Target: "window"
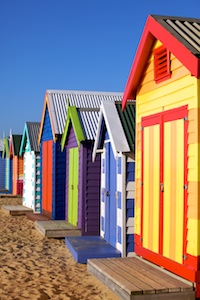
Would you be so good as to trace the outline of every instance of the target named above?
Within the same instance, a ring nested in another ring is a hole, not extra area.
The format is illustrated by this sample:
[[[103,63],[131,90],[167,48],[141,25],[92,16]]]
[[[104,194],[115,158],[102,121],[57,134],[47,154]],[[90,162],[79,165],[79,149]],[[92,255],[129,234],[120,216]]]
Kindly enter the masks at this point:
[[[170,52],[163,46],[160,47],[154,50],[154,78],[156,82],[157,83],[158,83],[167,79],[171,77],[170,66]]]

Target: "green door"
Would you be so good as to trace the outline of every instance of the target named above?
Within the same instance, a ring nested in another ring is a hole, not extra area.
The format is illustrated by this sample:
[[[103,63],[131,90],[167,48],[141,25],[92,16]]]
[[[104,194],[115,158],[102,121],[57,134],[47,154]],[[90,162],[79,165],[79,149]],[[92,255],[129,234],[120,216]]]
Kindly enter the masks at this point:
[[[77,148],[73,148],[69,149],[69,171],[68,190],[68,219],[69,223],[73,224],[73,225],[77,226],[78,216],[78,173],[79,157],[78,146]]]

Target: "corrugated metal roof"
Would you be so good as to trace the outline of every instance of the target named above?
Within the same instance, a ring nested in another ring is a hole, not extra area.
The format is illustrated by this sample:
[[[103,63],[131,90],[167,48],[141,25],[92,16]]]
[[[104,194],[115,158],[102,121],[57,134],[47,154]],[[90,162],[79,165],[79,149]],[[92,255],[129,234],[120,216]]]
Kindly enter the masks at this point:
[[[97,149],[103,147],[103,141],[106,128],[107,128],[112,147],[115,158],[118,152],[127,152],[134,151],[135,147],[135,101],[129,101],[123,113],[122,111],[122,102],[116,101],[115,103],[103,101],[100,108],[100,113],[98,121],[93,152],[92,156],[94,161],[96,155]]]
[[[84,131],[85,138],[88,140],[93,140],[95,139],[98,122],[99,114],[99,108],[79,108],[78,111],[79,116],[83,131]]]
[[[40,122],[26,122],[28,134],[29,139],[30,143],[31,150],[37,152],[39,152],[40,151],[38,143],[38,137],[40,126]]]
[[[20,147],[21,143],[22,135],[12,134],[12,139],[13,151],[13,155],[19,156],[17,155],[19,155]]]
[[[135,101],[128,101],[125,108],[123,112],[122,111],[122,102],[118,103],[116,103],[116,106],[120,120],[130,148],[132,150],[130,151],[135,151],[135,122],[136,124],[135,117]]]
[[[54,129],[56,134],[62,134],[64,130],[66,120],[67,102],[71,106],[75,106],[78,108],[99,108],[101,104],[101,101],[118,101],[122,99],[122,93],[103,92],[83,91],[58,90],[47,90],[49,104],[50,106]],[[82,118],[84,118],[84,114],[82,114]]]
[[[0,151],[3,151],[4,149],[4,139],[0,139]]]
[[[192,18],[177,17],[152,15],[153,18],[164,27],[183,44],[185,45],[185,47],[189,49],[195,56],[200,57],[200,19]]]

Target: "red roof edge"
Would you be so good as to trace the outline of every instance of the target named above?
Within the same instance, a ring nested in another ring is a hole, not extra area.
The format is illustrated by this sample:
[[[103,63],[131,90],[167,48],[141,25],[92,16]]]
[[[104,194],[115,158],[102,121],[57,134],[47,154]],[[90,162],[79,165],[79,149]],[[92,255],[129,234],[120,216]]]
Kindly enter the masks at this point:
[[[122,109],[124,110],[126,103],[128,99],[135,99],[137,87],[141,79],[144,69],[147,60],[152,47],[153,43],[156,39],[160,40],[186,67],[190,71],[192,75],[198,78],[200,77],[200,60],[195,56],[181,43],[169,32],[151,16],[149,16],[146,23],[136,54],[127,82],[124,93],[122,101]]]

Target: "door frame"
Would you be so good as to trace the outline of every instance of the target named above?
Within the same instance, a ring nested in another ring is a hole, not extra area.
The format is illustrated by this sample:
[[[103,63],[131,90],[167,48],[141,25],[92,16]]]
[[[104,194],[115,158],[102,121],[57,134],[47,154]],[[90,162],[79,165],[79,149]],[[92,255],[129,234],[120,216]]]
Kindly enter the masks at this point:
[[[78,226],[78,218],[79,192],[78,188],[79,182],[79,148],[77,147],[72,147],[74,148],[69,148],[69,162],[68,179],[68,222],[73,225],[76,226]],[[73,192],[72,194],[73,196],[70,195],[72,187],[69,186],[70,184],[70,180],[73,179],[73,184],[74,182],[74,176],[76,177],[77,181],[77,187],[73,187],[74,190],[77,189],[77,192],[76,199],[72,199],[74,198]],[[74,152],[77,158],[76,167],[76,169],[74,169],[74,168]],[[72,159],[73,159],[73,167],[70,163]],[[73,170],[73,174],[71,173]],[[73,155],[73,158],[71,156]],[[76,211],[73,210],[75,209]]]
[[[186,105],[173,109],[172,109],[148,116],[142,118],[141,122],[142,128],[142,146],[141,169],[141,207],[140,218],[141,226],[140,235],[136,234],[135,237],[135,251],[137,254],[142,256],[150,261],[171,271],[178,275],[182,276],[190,280],[194,277],[194,271],[187,268],[186,264],[187,262],[184,258],[186,256],[187,232],[187,192],[188,182],[187,165],[188,157],[187,150],[188,142],[187,138],[188,128],[188,106]],[[143,188],[144,190],[143,184],[145,167],[144,166],[144,127],[159,124],[160,126],[160,146],[161,144],[160,153],[160,182],[163,182],[164,155],[163,151],[164,133],[164,123],[170,121],[179,119],[184,119],[184,173],[184,210],[183,242],[183,259],[182,264],[173,261],[166,257],[162,256],[163,232],[163,195],[160,195],[160,203],[159,208],[160,212],[159,227],[159,253],[156,253],[143,247],[142,239],[143,235],[143,211],[144,207],[143,202],[144,193]]]
[[[117,164],[116,159],[115,159],[113,154],[111,142],[110,140],[106,140],[105,143],[105,186],[105,215],[105,234],[104,236],[107,242],[108,242],[114,247],[116,247],[117,237],[117,208],[116,195],[115,197],[117,190]],[[110,193],[112,183],[111,182],[111,177],[110,172],[112,172],[111,167],[110,169],[111,163],[111,158],[115,164],[115,172],[114,176],[115,184],[114,186],[115,190],[114,200],[112,200],[113,202],[115,199],[115,212],[113,216],[113,217],[112,221],[110,217],[111,215],[111,202],[112,196]],[[113,233],[115,230],[114,240],[112,239],[111,228],[111,222],[114,221],[114,228]]]

